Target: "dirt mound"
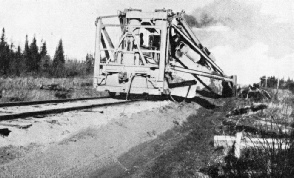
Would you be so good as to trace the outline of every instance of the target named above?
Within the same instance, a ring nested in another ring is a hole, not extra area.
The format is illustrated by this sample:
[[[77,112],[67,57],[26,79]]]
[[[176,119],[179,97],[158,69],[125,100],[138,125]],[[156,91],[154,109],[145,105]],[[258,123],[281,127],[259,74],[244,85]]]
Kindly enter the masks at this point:
[[[133,147],[154,139],[167,130],[172,128],[176,125],[182,123],[191,113],[195,113],[199,106],[196,104],[181,105],[165,101],[153,102],[144,102],[141,103],[131,104],[129,106],[112,108],[99,114],[99,116],[104,115],[106,122],[99,127],[94,125],[91,127],[86,127],[78,132],[73,132],[69,135],[56,143],[49,141],[47,146],[31,152],[23,157],[19,157],[5,164],[0,167],[0,177],[11,177],[15,176],[32,177],[37,177],[41,176],[48,177],[64,177],[69,176],[78,177],[89,176],[98,169],[114,162],[119,163],[118,157]],[[80,117],[88,113],[88,117],[98,116],[97,112],[93,111],[82,113],[75,113],[76,116],[65,115],[68,117],[78,117],[80,122],[83,122]],[[52,126],[58,128],[63,128],[57,124],[47,123]],[[59,120],[60,124],[64,123]],[[85,120],[91,118],[85,118]],[[33,126],[28,129],[32,129]],[[94,123],[94,121],[89,123]]]

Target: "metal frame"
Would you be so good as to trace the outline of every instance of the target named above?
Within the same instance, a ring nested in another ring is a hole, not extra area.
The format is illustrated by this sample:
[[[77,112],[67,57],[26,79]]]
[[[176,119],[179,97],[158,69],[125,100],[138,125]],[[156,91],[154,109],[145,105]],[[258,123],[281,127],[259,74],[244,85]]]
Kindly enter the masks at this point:
[[[117,15],[109,16],[102,16],[97,18],[96,23],[95,61],[94,68],[94,79],[93,83],[95,88],[100,91],[105,91],[127,93],[146,93],[155,95],[168,94],[172,92],[167,79],[166,75],[173,72],[181,72],[190,74],[195,77],[195,82],[199,76],[211,78],[219,80],[224,80],[231,83],[235,88],[237,81],[236,76],[226,76],[220,67],[210,58],[206,48],[203,48],[199,41],[185,21],[183,12],[175,14],[170,10],[157,10],[154,12],[141,12],[140,10],[126,9]],[[208,68],[209,72],[199,70],[195,67],[188,66],[184,64],[182,59],[174,55],[176,49],[175,48],[178,44],[172,40],[172,32],[178,36],[182,44],[186,45],[193,52],[197,53],[206,64],[200,64]],[[144,49],[140,47],[140,42],[137,41],[135,31],[139,28],[159,30],[160,34],[160,45],[159,50],[149,49]],[[120,27],[122,35],[117,46],[113,44],[106,28],[109,27]],[[103,24],[102,19],[119,18],[121,24]],[[132,60],[138,60],[136,64],[124,63],[120,63],[119,58],[127,59],[127,55]],[[117,78],[127,72],[127,79],[121,83],[116,82]],[[159,61],[155,61],[152,57],[147,57],[143,54],[159,55]],[[141,87],[136,78],[140,78],[140,81],[146,80],[146,85]],[[141,21],[151,21],[150,25],[137,25]],[[133,48],[129,51],[122,46],[126,43]],[[102,62],[101,54],[102,50],[105,54],[106,61]],[[182,66],[173,65],[172,61],[176,61]],[[189,85],[187,96],[191,88]]]

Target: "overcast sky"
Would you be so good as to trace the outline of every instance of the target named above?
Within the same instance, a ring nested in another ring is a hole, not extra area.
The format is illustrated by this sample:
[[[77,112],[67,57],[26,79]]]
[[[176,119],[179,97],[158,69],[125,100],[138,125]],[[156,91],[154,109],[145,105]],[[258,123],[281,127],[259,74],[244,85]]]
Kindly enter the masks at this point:
[[[228,58],[229,63],[235,62],[238,65],[245,65],[246,57],[250,56],[251,61],[253,53],[255,61],[261,59],[257,64],[266,63],[271,68],[266,75],[270,75],[274,69],[281,76],[294,75],[294,66],[291,60],[294,55],[294,42],[292,38],[294,34],[293,30],[294,24],[294,1],[290,0],[249,0],[245,1],[237,0],[224,0],[222,1],[206,0],[112,0],[9,0],[0,0],[0,28],[5,28],[6,32],[6,38],[9,43],[13,42],[15,46],[20,45],[22,49],[24,48],[25,36],[28,35],[30,43],[34,35],[40,45],[42,40],[46,40],[49,55],[53,56],[59,40],[62,38],[64,46],[65,54],[70,58],[84,59],[87,53],[94,53],[95,19],[100,15],[107,15],[116,14],[118,10],[122,10],[126,8],[138,8],[146,11],[161,8],[172,9],[176,11],[184,10],[188,13],[192,13],[196,9],[214,9],[211,13],[226,13],[229,18],[233,12],[239,24],[240,23],[238,27],[221,24],[216,27],[212,27],[201,29],[206,33],[199,33],[198,36],[202,34],[199,38],[203,40],[211,50],[224,68],[231,73],[236,73],[241,75],[241,80],[245,81],[249,71],[241,73],[237,67],[230,67],[224,58]],[[248,15],[239,19],[239,8],[246,12],[247,10],[242,6],[251,7],[255,7],[259,12],[254,14]],[[244,25],[251,26],[256,31],[256,36],[243,32],[245,28],[240,27],[244,20]],[[287,27],[281,31],[277,28],[278,34],[270,33],[272,26],[269,24],[277,24],[277,27]],[[277,63],[272,63],[268,64],[267,59],[274,62],[282,60],[289,62],[282,65],[277,69],[275,65],[280,65]],[[252,40],[252,45],[242,46],[238,47],[244,49],[236,51],[236,47],[240,43],[248,43],[248,40]],[[226,41],[219,41],[215,43],[213,37],[225,37]],[[210,31],[215,31],[223,36],[208,36]],[[242,41],[237,41],[229,37],[232,33],[235,38],[242,38]],[[272,50],[274,45],[277,40],[277,45],[280,50]],[[265,27],[258,25],[264,23],[260,21],[267,21]],[[253,16],[263,16],[271,18],[257,18]],[[247,16],[251,19],[250,23],[246,23]],[[279,39],[279,35],[284,33],[289,35],[282,35],[282,39]],[[220,2],[227,2],[222,7]],[[235,61],[241,56],[242,61]],[[264,32],[266,35],[266,39],[262,37]],[[260,76],[261,72],[255,74]],[[279,72],[286,69],[286,72]]]
[[[39,44],[43,38],[47,43],[48,51],[51,56],[54,55],[54,52],[60,38],[63,38],[65,52],[68,56],[79,59],[84,58],[87,52],[93,53],[94,47],[95,27],[94,23],[96,18],[100,15],[108,15],[117,14],[117,10],[122,10],[129,7],[147,10],[153,10],[157,8],[171,8],[178,11],[184,10],[188,12],[193,10],[196,7],[200,7],[212,1],[209,0],[204,3],[198,0],[192,2],[189,0],[174,0],[172,1],[162,0],[101,0],[22,0],[0,0],[0,27],[5,29],[8,42],[12,42],[16,45],[20,44],[23,49],[26,34],[28,35],[30,42],[35,35]]]

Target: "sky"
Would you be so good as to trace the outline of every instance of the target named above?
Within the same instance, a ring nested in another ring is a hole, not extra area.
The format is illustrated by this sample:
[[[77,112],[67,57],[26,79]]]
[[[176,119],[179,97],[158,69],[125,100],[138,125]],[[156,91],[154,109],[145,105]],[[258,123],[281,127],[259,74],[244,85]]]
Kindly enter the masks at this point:
[[[172,1],[164,0],[91,0],[0,0],[0,28],[5,28],[7,41],[9,42],[13,42],[15,46],[19,45],[23,48],[25,40],[25,36],[27,35],[30,42],[35,36],[39,44],[41,44],[41,40],[46,41],[48,48],[48,53],[53,56],[59,40],[62,38],[66,55],[70,58],[84,59],[87,53],[93,53],[95,40],[95,27],[94,22],[98,16],[107,15],[115,15],[120,10],[122,11],[126,8],[139,8],[147,11],[162,8],[170,8],[179,11],[183,10],[187,11],[192,11],[194,7],[200,7],[207,3],[202,3],[198,0],[192,2],[188,0],[174,0]],[[208,0],[207,2],[212,2],[212,0]]]
[[[218,23],[199,29],[193,29],[198,37],[213,53],[216,58],[218,63],[228,75],[237,74],[240,83],[249,83],[257,81],[261,75],[276,75],[279,77],[294,77],[294,1],[290,0],[248,0],[246,1],[238,0],[128,0],[0,0],[0,28],[5,28],[7,41],[14,44],[15,46],[20,45],[23,50],[26,34],[30,42],[35,36],[40,46],[42,41],[46,41],[49,55],[53,56],[59,40],[63,40],[65,54],[68,58],[81,60],[84,59],[87,53],[94,53],[95,38],[95,27],[94,23],[97,17],[101,15],[108,15],[117,14],[117,10],[122,10],[126,8],[138,8],[147,11],[151,11],[162,8],[171,9],[175,11],[184,11],[195,16],[205,12],[215,19]]]
[[[201,17],[201,13],[205,12],[217,22],[213,25],[194,30],[201,42],[213,53],[217,60],[217,62],[226,73],[231,75],[236,73],[239,83],[244,84],[259,82],[259,78],[264,75],[269,76],[274,76],[285,79],[294,78],[294,1],[286,0],[282,1],[272,0],[261,0],[257,1],[251,0],[247,1],[235,0],[218,0],[213,3],[209,4],[202,8],[196,9],[192,14],[198,18]]]

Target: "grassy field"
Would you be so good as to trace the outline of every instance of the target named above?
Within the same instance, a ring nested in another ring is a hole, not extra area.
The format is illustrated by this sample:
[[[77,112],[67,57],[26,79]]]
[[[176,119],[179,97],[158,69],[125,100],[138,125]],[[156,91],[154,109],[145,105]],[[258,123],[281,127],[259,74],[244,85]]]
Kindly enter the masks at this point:
[[[100,93],[93,89],[92,82],[92,78],[39,78],[27,77],[25,78],[0,78],[0,102],[5,102],[28,101],[46,100],[59,99],[74,98],[89,97],[93,97],[105,95],[104,93]]]

